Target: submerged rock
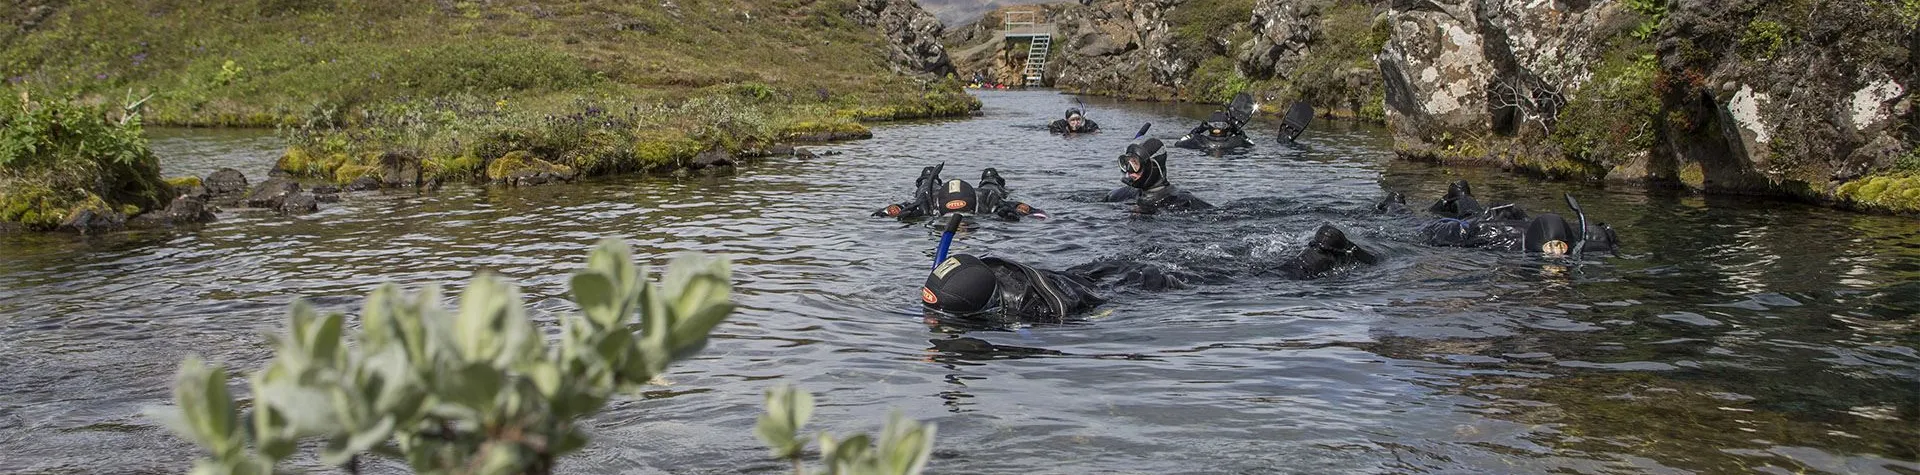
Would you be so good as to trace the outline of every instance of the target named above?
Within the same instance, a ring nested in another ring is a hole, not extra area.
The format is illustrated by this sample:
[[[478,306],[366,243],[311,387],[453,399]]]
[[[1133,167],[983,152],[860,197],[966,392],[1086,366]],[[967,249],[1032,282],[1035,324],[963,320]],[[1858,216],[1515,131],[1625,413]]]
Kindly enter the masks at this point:
[[[318,211],[318,200],[313,194],[301,191],[295,191],[285,197],[281,204],[274,209],[283,214],[294,215],[312,213]]]
[[[176,226],[214,222],[217,218],[204,195],[182,195],[175,198],[164,211],[144,213],[129,220],[129,227],[144,227],[148,228]]]
[[[242,193],[247,190],[249,184],[247,178],[240,172],[231,168],[221,168],[205,177],[202,181],[202,185],[210,195],[221,196]]]
[[[345,187],[345,191],[366,191],[377,190],[381,188],[381,183],[380,179],[370,176],[361,176],[350,181]]]
[[[689,168],[696,170],[701,170],[711,168],[717,168],[732,167],[737,164],[736,158],[723,149],[715,148],[696,155],[689,163]]]
[[[283,177],[275,177],[264,181],[249,194],[245,200],[246,206],[257,208],[280,209],[288,197],[301,191],[300,185],[291,179]]]
[[[84,235],[93,235],[125,230],[128,219],[126,215],[116,211],[99,207],[84,206],[71,212],[58,228],[63,231],[74,232]]]

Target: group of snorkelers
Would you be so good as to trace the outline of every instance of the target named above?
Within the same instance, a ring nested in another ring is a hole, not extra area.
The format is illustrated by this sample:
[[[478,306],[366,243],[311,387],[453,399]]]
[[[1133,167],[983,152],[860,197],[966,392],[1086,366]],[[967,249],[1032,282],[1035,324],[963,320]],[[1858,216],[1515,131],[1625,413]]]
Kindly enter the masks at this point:
[[[1111,277],[1150,289],[1180,287],[1190,280],[1209,280],[1205,276],[1179,275],[1138,263],[1094,263],[1062,271],[1039,269],[1010,259],[959,254],[947,256],[945,241],[920,293],[928,316],[990,323],[1061,322],[1104,304],[1096,283]],[[1421,212],[1407,205],[1403,194],[1390,193],[1371,208],[1375,214],[1406,220],[1415,225],[1420,241],[1433,246],[1487,248],[1556,257],[1615,251],[1619,242],[1612,228],[1603,223],[1589,223],[1570,196],[1568,202],[1578,216],[1574,223],[1552,212],[1532,215],[1514,203],[1483,206],[1466,181],[1455,181],[1441,198]],[[993,167],[983,170],[977,185],[960,179],[942,180],[945,163],[924,168],[916,180],[914,198],[873,212],[876,217],[948,219],[945,239],[949,239],[963,216],[1011,221],[1048,218],[1046,211],[1012,198],[1005,179]],[[1135,212],[1146,214],[1210,209],[1214,206],[1171,183],[1164,143],[1151,138],[1128,145],[1118,159],[1122,185],[1108,194],[1105,202],[1133,202]],[[1301,251],[1267,270],[1290,279],[1315,279],[1345,267],[1378,264],[1380,255],[1349,240],[1344,231],[1330,224],[1320,226]],[[1060,121],[1074,127],[1092,123],[1074,109]],[[1282,130],[1282,140],[1291,141],[1299,132]]]

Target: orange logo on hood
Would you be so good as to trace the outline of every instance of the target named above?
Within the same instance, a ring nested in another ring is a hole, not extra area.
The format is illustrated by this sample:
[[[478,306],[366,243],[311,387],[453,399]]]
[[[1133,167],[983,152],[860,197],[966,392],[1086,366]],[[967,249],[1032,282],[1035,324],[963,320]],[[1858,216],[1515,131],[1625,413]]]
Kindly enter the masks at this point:
[[[938,303],[938,298],[929,288],[923,287],[922,290],[922,298],[925,303],[930,304],[934,304]]]
[[[945,204],[945,207],[950,210],[957,210],[965,208],[968,204],[966,200],[951,200]]]

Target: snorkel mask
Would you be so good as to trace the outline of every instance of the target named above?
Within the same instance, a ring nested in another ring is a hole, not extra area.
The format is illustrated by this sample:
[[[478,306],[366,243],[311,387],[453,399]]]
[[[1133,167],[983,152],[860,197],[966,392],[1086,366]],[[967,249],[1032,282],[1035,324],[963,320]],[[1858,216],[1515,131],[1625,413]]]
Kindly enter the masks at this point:
[[[1163,143],[1157,139],[1149,139],[1139,144],[1129,145],[1126,152],[1118,158],[1123,177],[1122,183],[1127,186],[1144,190],[1166,185],[1165,162],[1168,156],[1162,151]]]

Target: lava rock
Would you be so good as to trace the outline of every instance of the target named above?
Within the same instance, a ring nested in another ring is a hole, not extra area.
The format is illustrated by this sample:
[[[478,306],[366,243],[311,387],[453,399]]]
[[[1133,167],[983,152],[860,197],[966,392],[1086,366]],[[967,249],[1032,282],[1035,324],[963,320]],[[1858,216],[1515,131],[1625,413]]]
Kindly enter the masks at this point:
[[[124,214],[110,210],[100,210],[88,208],[78,210],[69,215],[58,228],[64,231],[75,232],[85,235],[93,235],[125,230],[128,219]]]
[[[256,208],[279,209],[289,196],[302,192],[299,184],[290,179],[281,177],[275,177],[263,182],[246,197],[245,202],[247,206]]]
[[[217,196],[241,193],[247,191],[249,184],[247,178],[240,172],[231,168],[222,168],[210,174],[203,179],[202,184],[208,194]]]
[[[381,189],[381,180],[372,176],[362,176],[349,182],[344,189],[347,191],[369,191]]]
[[[205,223],[215,221],[217,218],[203,196],[183,195],[174,199],[160,215],[169,224],[175,225]]]
[[[318,200],[313,194],[299,191],[295,191],[285,197],[281,204],[275,208],[282,214],[295,215],[312,213],[318,211]]]
[[[690,168],[697,170],[712,168],[732,167],[737,164],[736,158],[724,150],[718,148],[714,148],[696,155],[689,164]]]

